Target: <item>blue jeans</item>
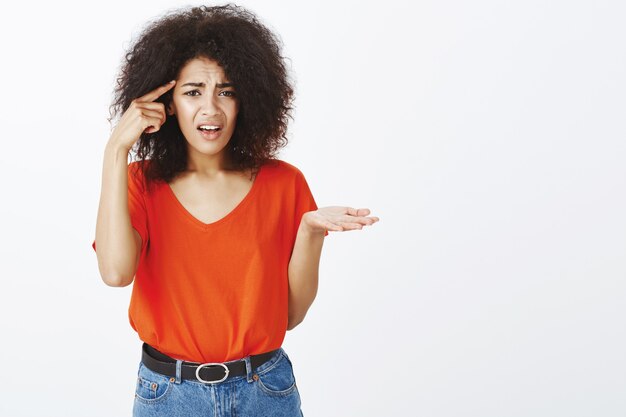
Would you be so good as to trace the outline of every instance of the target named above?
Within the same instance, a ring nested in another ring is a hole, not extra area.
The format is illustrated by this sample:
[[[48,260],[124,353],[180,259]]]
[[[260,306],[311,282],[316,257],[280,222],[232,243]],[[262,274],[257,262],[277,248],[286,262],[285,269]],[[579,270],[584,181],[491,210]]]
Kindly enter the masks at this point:
[[[133,412],[133,417],[255,417],[259,416],[286,417],[302,417],[301,403],[291,362],[284,349],[280,348],[269,360],[255,369],[251,369],[249,356],[245,358],[247,375],[231,377],[220,383],[211,384],[198,381],[181,379],[181,361],[177,360],[177,376],[172,377],[155,372],[146,367],[141,360],[139,364]]]

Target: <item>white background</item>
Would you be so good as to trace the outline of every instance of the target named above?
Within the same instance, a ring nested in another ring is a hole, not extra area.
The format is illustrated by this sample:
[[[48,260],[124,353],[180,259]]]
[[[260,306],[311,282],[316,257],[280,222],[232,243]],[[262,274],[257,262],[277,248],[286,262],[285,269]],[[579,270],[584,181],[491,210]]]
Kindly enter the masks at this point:
[[[241,1],[281,36],[297,88],[295,121],[290,128],[291,143],[279,156],[303,170],[319,206],[340,205],[370,208],[381,222],[360,231],[332,232],[326,239],[321,260],[319,293],[304,322],[286,336],[284,348],[292,358],[305,416],[551,417],[626,416],[626,215],[625,75],[626,6],[620,1],[393,1],[311,2]],[[110,133],[107,117],[117,70],[129,41],[147,21],[186,2],[152,0],[115,2],[22,2],[4,8],[0,20],[2,51],[2,126],[0,231],[1,416],[130,416],[141,343],[128,322],[127,309],[132,287],[110,288],[101,281],[93,248],[104,146]]]

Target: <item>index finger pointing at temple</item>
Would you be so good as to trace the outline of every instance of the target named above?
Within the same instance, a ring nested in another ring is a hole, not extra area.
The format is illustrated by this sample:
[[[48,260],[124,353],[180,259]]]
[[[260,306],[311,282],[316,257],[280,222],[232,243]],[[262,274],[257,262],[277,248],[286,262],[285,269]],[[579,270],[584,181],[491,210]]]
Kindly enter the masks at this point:
[[[151,102],[155,100],[172,88],[175,84],[177,80],[172,80],[166,84],[158,87],[155,89],[140,97],[139,97],[137,101],[142,102]]]

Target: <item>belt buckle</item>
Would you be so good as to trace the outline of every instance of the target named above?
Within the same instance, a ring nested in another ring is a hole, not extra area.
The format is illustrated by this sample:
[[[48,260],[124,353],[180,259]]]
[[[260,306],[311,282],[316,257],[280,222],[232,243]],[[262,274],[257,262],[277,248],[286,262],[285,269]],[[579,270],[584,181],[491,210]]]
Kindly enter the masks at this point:
[[[214,384],[219,383],[223,381],[228,377],[229,373],[229,369],[225,364],[221,363],[203,363],[197,367],[195,372],[196,376],[197,379],[202,382],[210,384]],[[219,380],[215,380],[211,381],[205,380],[200,377],[199,372],[202,367],[206,367],[207,366],[222,366],[225,370],[225,374],[223,378]]]

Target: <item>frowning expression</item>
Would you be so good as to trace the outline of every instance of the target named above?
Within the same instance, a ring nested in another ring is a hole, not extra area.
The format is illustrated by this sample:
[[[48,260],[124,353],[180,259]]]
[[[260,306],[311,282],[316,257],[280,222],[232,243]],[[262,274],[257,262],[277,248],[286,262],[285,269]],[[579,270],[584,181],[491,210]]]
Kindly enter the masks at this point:
[[[223,154],[236,126],[236,121],[239,108],[239,102],[234,87],[227,78],[223,70],[216,61],[203,57],[192,59],[185,64],[180,71],[172,95],[172,101],[168,108],[168,114],[176,116],[181,130],[188,144],[188,151],[197,152],[207,155]]]

